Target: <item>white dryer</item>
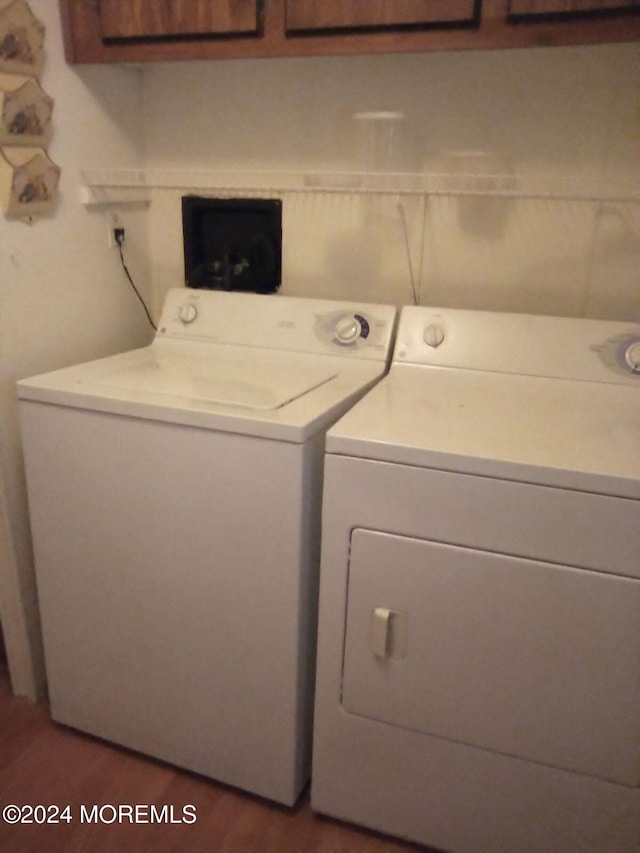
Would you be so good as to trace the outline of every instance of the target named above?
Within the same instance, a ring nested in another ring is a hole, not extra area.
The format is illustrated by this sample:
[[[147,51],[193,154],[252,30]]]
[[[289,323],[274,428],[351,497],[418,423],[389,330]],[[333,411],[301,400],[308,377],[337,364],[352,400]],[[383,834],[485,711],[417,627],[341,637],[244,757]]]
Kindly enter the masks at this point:
[[[636,324],[408,307],[402,311],[391,372],[328,432],[326,448],[312,795],[314,810],[457,853],[636,853],[640,847],[640,326]]]
[[[38,588],[52,716],[58,721],[285,804],[293,804],[309,776],[314,671],[323,453],[326,428],[376,382],[388,367],[395,311],[392,307],[248,294],[179,289],[169,292],[154,342],[148,347],[19,382],[18,389]]]

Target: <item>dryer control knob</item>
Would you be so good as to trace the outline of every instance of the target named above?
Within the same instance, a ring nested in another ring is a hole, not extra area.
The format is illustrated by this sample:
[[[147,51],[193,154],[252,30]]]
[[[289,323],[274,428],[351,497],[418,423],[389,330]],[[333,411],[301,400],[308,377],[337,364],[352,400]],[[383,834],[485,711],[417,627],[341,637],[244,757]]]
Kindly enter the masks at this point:
[[[355,316],[349,315],[338,318],[334,328],[334,333],[336,340],[340,343],[346,344],[355,342],[362,335],[362,326],[359,319]]]
[[[631,371],[640,373],[640,341],[635,341],[628,346],[625,353],[625,360]]]
[[[197,306],[191,303],[186,303],[179,308],[178,316],[181,322],[186,325],[192,323],[198,316]]]
[[[439,324],[431,324],[424,328],[423,338],[425,343],[429,346],[435,348],[441,345],[445,337],[444,329]]]

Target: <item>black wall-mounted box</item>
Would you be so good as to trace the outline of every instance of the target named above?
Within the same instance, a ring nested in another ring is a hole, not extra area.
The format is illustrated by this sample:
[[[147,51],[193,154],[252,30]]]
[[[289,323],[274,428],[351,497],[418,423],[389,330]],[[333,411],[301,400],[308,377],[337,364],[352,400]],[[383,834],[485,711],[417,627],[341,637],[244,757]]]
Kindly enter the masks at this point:
[[[281,283],[282,249],[282,201],[278,199],[224,199],[185,195],[182,199],[182,212],[185,276],[187,286],[197,288],[272,293],[277,291]]]

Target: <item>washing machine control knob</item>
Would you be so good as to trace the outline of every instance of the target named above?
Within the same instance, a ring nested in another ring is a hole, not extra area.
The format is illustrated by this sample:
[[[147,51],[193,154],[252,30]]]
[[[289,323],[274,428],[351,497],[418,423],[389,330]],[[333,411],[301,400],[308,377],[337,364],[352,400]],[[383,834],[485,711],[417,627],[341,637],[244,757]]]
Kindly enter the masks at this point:
[[[439,324],[433,323],[425,327],[423,334],[423,338],[425,343],[432,348],[436,348],[440,346],[444,340],[445,336],[444,329]]]
[[[187,325],[195,321],[198,315],[197,307],[192,303],[186,303],[179,307],[178,317],[183,324]]]
[[[640,341],[635,341],[628,346],[625,353],[625,360],[631,371],[640,373]]]
[[[359,317],[354,315],[347,315],[339,318],[335,324],[334,331],[335,339],[340,343],[346,344],[355,342],[362,334],[362,325]]]

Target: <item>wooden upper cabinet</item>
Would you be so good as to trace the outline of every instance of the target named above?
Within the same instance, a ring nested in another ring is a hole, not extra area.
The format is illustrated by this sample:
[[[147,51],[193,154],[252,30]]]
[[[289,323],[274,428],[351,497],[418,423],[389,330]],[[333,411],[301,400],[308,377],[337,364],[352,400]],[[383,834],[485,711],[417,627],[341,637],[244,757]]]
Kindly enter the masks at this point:
[[[371,0],[367,3],[360,0],[286,0],[286,33],[301,33],[317,34],[328,31],[371,30],[385,30],[418,29],[437,24],[473,22],[481,4],[475,0]]]
[[[609,13],[640,11],[640,0],[509,0],[509,14],[513,17],[565,16],[597,14],[601,15]]]
[[[319,55],[324,54],[365,54],[564,45],[640,40],[640,0],[59,0],[66,57],[69,63],[141,62],[170,60]]]
[[[98,9],[102,38],[106,40],[122,40],[187,37],[203,37],[220,35],[257,33],[259,20],[257,0],[101,0]]]

